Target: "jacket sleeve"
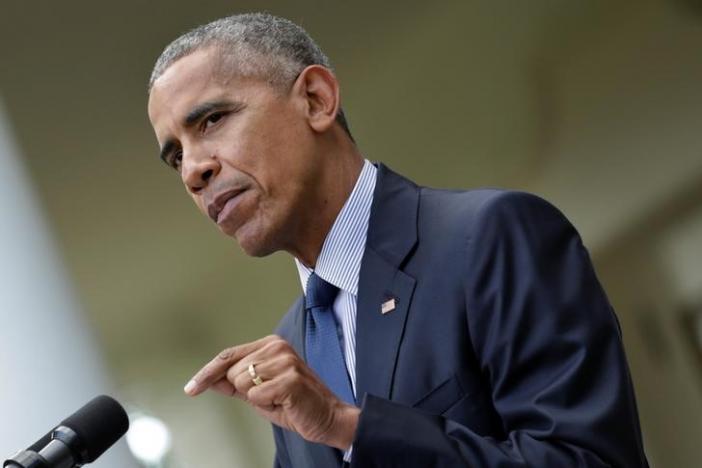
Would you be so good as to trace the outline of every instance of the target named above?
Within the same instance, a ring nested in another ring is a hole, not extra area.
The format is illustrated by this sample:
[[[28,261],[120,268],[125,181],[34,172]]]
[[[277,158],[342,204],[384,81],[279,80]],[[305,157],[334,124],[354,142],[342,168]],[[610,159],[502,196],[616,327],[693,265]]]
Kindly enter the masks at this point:
[[[369,395],[364,400],[354,443],[352,467],[626,467],[646,467],[633,391],[616,318],[595,275],[588,255],[576,231],[559,211],[538,197],[518,192],[502,192],[484,203],[469,231],[464,277],[467,320],[472,343],[467,343],[477,357],[481,372],[490,386],[491,397],[505,435],[501,440],[483,436],[453,421]]]

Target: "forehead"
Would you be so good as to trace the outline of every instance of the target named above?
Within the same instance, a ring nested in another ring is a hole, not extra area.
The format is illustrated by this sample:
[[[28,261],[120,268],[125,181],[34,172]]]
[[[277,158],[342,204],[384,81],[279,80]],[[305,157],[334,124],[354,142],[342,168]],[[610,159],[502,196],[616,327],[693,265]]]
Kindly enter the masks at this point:
[[[215,52],[208,49],[196,51],[179,59],[167,68],[163,74],[155,81],[149,95],[148,112],[152,123],[156,128],[156,123],[167,117],[175,117],[202,100],[211,98],[222,94],[226,84],[218,74],[218,58]]]

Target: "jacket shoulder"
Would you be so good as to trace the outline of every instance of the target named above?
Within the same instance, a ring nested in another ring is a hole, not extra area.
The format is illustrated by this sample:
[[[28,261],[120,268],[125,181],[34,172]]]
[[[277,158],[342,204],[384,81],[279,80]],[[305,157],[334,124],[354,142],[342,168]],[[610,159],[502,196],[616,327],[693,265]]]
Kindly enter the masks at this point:
[[[421,202],[426,210],[442,212],[456,216],[464,216],[477,217],[487,212],[491,212],[514,209],[521,210],[543,210],[559,212],[552,204],[539,196],[528,192],[497,188],[482,188],[470,190],[450,190],[421,187]]]

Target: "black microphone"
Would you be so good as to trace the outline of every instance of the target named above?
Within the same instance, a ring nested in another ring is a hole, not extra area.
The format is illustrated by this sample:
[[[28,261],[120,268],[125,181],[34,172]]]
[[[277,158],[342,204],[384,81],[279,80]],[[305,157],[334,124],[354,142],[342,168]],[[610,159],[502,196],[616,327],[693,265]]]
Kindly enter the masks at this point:
[[[93,399],[74,413],[65,419],[56,427],[24,451],[20,451],[12,458],[5,461],[2,467],[9,468],[75,468],[94,461],[127,432],[129,425],[128,417],[125,411],[117,401],[106,395],[101,395]]]

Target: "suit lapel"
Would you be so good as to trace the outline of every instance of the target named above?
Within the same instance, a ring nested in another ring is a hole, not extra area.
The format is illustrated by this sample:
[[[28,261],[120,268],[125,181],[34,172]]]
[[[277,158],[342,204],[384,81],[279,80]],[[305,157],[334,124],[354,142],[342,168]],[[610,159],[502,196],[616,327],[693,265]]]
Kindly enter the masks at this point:
[[[301,295],[293,306],[294,312],[293,326],[290,343],[300,357],[304,360],[305,358],[304,340],[305,330],[305,320],[304,299],[304,295]]]
[[[417,215],[419,190],[417,186],[389,170],[381,164],[378,168],[378,176],[369,223],[368,237],[360,272],[357,317],[356,350],[357,402],[361,402],[366,392],[389,400],[392,395],[392,382],[400,345],[416,281],[400,269],[405,259],[417,242]],[[381,313],[382,304],[389,300],[394,300],[394,309]]]

